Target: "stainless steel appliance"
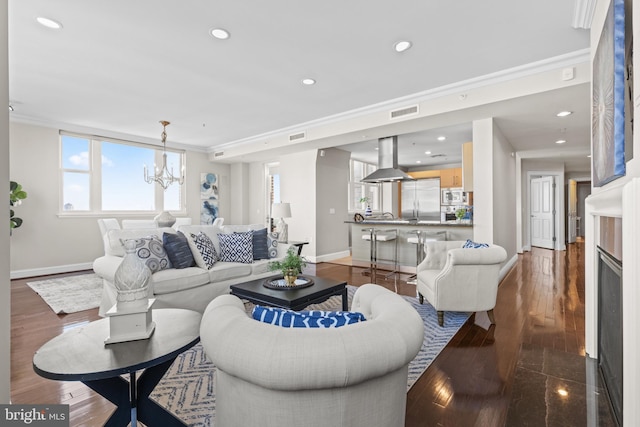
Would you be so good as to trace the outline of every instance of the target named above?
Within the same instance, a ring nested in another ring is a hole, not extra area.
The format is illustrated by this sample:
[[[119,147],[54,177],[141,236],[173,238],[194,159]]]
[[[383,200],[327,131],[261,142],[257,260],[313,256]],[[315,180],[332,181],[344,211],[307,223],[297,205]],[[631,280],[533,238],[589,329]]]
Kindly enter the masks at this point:
[[[454,221],[457,219],[455,214],[457,207],[453,205],[445,205],[441,206],[441,222]]]
[[[444,188],[441,192],[441,205],[467,205],[467,193],[461,188]]]
[[[401,184],[401,215],[403,219],[411,219],[428,220],[440,222],[440,178],[430,178],[428,179],[420,179],[413,181],[403,181]]]

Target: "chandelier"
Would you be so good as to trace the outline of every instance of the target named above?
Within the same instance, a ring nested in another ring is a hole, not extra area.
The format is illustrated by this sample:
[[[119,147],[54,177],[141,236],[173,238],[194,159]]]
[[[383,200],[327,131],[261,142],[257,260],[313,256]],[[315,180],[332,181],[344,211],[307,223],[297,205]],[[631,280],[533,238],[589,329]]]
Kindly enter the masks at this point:
[[[154,165],[154,169],[155,175],[149,175],[146,164],[144,167],[144,178],[147,183],[151,184],[154,182],[158,183],[165,191],[172,183],[176,182],[181,185],[184,183],[184,177],[181,170],[181,172],[179,177],[174,176],[173,171],[173,167],[169,170],[167,166],[166,141],[167,136],[166,131],[166,127],[171,123],[167,121],[159,121],[163,126],[163,130],[161,137],[163,148],[163,156],[162,165],[161,169]]]

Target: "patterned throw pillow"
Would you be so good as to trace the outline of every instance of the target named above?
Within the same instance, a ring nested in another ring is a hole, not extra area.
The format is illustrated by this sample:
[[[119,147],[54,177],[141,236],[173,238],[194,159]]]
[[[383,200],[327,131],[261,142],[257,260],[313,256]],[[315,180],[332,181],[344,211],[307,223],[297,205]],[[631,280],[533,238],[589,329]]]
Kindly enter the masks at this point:
[[[197,265],[202,268],[209,269],[214,265],[217,258],[217,253],[214,245],[212,241],[204,232],[200,231],[197,235],[191,234],[192,240],[197,251],[200,256],[193,255]]]
[[[142,260],[146,266],[150,269],[152,273],[165,269],[170,268],[171,264],[168,256],[159,237],[154,235],[137,239],[135,239],[136,245],[136,254],[140,260]]]
[[[299,312],[278,308],[256,305],[251,313],[253,318],[262,322],[289,328],[335,328],[355,323],[366,321],[366,319],[362,313],[356,312],[340,311],[336,312],[322,311],[303,311]]]
[[[190,267],[196,265],[186,236],[181,231],[176,233],[163,233],[163,244],[173,267],[177,269]]]
[[[467,239],[465,243],[464,243],[462,247],[465,248],[488,248],[489,246],[488,244],[484,243],[476,243],[469,239]]]
[[[268,229],[264,228],[259,230],[253,230],[252,233],[253,257],[253,260],[258,260],[265,259],[269,258],[268,245],[268,239],[267,230]]]
[[[249,264],[253,262],[253,246],[252,242],[253,238],[253,233],[250,231],[246,232],[238,232],[230,234],[218,234],[220,245],[220,261],[229,262],[237,262]]]
[[[273,232],[269,234],[268,234],[267,238],[268,244],[268,257],[271,258],[276,258],[278,255],[278,248],[277,250],[278,242],[278,234],[277,232]]]

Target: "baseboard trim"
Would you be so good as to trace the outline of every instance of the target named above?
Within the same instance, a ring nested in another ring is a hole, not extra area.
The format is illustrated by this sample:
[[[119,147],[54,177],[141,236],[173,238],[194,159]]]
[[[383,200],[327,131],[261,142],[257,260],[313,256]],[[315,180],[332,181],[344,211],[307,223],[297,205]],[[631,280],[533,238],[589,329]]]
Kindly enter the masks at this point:
[[[19,270],[14,270],[10,272],[10,279],[18,279],[41,276],[55,274],[67,273],[92,269],[92,263],[80,263],[78,264],[74,264],[57,266]]]
[[[350,256],[351,254],[349,250],[342,251],[323,255],[317,256],[307,256],[302,253],[302,254],[309,262],[313,263],[328,262],[332,260],[343,258]]]
[[[501,269],[499,275],[499,282],[503,280],[517,262],[518,258],[518,254],[515,254]]]

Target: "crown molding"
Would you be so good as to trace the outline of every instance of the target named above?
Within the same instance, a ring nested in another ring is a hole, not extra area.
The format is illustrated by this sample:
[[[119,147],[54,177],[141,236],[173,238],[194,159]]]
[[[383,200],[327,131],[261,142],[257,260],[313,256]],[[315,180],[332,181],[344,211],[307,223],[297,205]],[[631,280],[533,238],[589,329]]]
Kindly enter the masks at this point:
[[[11,111],[10,116],[10,122],[18,123],[49,128],[57,129],[65,132],[82,134],[97,138],[104,138],[137,143],[159,147],[163,147],[160,138],[152,138],[107,130],[52,120],[46,120],[35,118],[17,113]],[[167,140],[166,146],[169,148],[195,152],[207,153],[206,147],[190,145]]]
[[[572,22],[572,27],[578,29],[590,29],[594,14],[596,4],[597,0],[574,0],[574,10]]]
[[[345,112],[310,121],[246,138],[217,145],[208,149],[210,153],[218,152],[247,145],[283,137],[294,133],[303,132],[316,127],[334,124],[342,121],[361,117],[372,114],[383,112],[413,104],[427,101],[453,94],[460,94],[471,90],[521,78],[590,61],[590,48],[576,51],[485,75],[447,85],[374,104]]]

